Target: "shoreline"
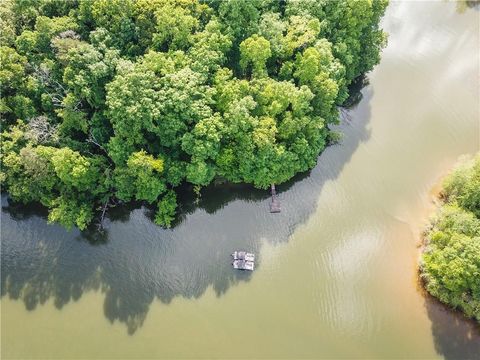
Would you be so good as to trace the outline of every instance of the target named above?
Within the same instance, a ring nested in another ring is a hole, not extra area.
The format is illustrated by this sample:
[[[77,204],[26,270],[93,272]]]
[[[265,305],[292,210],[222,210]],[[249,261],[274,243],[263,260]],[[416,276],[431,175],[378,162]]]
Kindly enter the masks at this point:
[[[448,170],[443,171],[436,181],[433,184],[428,193],[428,205],[423,209],[422,220],[422,225],[419,224],[418,233],[419,238],[417,245],[418,251],[416,265],[416,281],[417,289],[424,298],[426,302],[430,302],[430,304],[440,308],[453,316],[458,320],[464,321],[467,326],[471,326],[478,331],[477,335],[480,336],[480,322],[473,317],[467,316],[461,309],[453,307],[449,304],[442,301],[430,293],[426,288],[426,281],[422,276],[421,262],[427,246],[427,233],[431,230],[432,226],[431,219],[445,203],[442,200],[443,184],[446,178],[458,167],[460,163],[471,160],[475,158],[475,154],[463,154],[457,158],[455,162],[449,166]]]

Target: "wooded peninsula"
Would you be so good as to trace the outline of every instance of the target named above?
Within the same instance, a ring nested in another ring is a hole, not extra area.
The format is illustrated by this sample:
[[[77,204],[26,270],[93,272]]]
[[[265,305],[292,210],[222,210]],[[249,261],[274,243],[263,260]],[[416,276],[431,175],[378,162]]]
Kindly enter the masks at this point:
[[[0,179],[12,199],[23,203],[39,202],[49,209],[49,221],[85,229],[95,217],[114,203],[136,200],[158,205],[155,223],[169,228],[174,218],[177,205],[176,187],[185,182],[193,184],[197,190],[217,179],[235,183],[249,183],[260,189],[283,182],[313,167],[319,155],[331,139],[329,125],[338,123],[338,108],[349,98],[349,85],[379,62],[381,49],[386,43],[386,35],[378,26],[388,1],[210,0],[119,0],[71,1],[55,0],[25,1],[5,0],[0,4],[1,28],[1,112],[3,125]]]

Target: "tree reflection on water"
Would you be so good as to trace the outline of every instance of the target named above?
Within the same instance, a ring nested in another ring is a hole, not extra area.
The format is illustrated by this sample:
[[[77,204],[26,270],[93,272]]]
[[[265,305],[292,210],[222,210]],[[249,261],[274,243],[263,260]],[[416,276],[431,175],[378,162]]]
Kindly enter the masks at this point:
[[[234,271],[231,266],[230,254],[236,249],[245,249],[257,253],[258,262],[257,267],[261,267],[261,255],[259,251],[263,241],[274,243],[286,242],[296,228],[307,220],[317,207],[317,200],[325,182],[336,179],[360,143],[366,141],[371,134],[367,126],[370,115],[369,101],[373,93],[372,87],[363,89],[363,105],[352,111],[354,116],[339,127],[346,135],[342,145],[329,147],[320,158],[316,167],[309,173],[299,175],[290,181],[277,187],[282,207],[281,214],[269,214],[269,193],[243,185],[217,184],[204,189],[199,200],[194,202],[190,189],[185,188],[180,197],[179,215],[173,229],[162,229],[151,222],[151,210],[137,203],[109,209],[104,231],[98,232],[96,225],[82,232],[75,229],[69,232],[57,225],[47,225],[45,209],[34,206],[19,206],[8,201],[6,195],[2,196],[2,234],[1,295],[24,301],[28,311],[52,298],[58,310],[71,301],[79,299],[85,291],[101,291],[105,294],[104,314],[111,322],[118,321],[124,323],[132,335],[143,323],[155,298],[168,305],[175,297],[198,298],[211,286],[219,297],[232,286],[250,279],[255,273]]]

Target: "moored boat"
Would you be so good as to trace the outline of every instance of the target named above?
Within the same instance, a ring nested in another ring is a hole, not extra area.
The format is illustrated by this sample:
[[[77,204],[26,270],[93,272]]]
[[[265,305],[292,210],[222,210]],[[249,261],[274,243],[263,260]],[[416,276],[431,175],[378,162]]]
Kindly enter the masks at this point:
[[[254,262],[250,261],[242,260],[234,260],[232,264],[235,269],[244,270],[254,271]]]
[[[255,261],[255,255],[252,253],[251,253],[244,251],[235,251],[232,255],[232,256],[234,259],[235,260],[242,260],[251,261],[251,262]]]

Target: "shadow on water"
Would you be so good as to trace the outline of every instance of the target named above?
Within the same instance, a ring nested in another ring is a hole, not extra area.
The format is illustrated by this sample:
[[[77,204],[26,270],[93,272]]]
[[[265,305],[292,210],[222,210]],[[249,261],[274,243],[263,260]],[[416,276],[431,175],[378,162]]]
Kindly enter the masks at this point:
[[[427,294],[425,301],[428,315],[432,322],[432,332],[436,351],[448,360],[469,359],[480,359],[480,325],[474,321],[466,318],[459,312],[454,311],[438,301],[438,300]]]
[[[367,125],[370,117],[369,101],[373,92],[371,86],[363,90],[363,100],[349,112],[351,116],[336,128],[344,133],[344,144],[329,147],[319,158],[317,166],[306,174],[300,174],[289,182],[277,187],[283,211],[279,214],[269,214],[269,194],[244,185],[215,185],[203,190],[198,203],[182,201],[179,220],[174,229],[167,230],[154,226],[148,215],[149,210],[139,204],[132,204],[110,210],[106,222],[106,232],[99,233],[92,229],[83,233],[77,230],[67,231],[60,226],[47,224],[45,211],[31,206],[26,207],[10,204],[6,196],[2,196],[1,257],[1,295],[23,301],[27,309],[31,311],[51,298],[58,309],[79,298],[87,291],[100,291],[104,293],[104,314],[111,322],[120,321],[126,325],[129,334],[133,334],[143,323],[152,302],[157,299],[166,304],[178,296],[192,299],[199,298],[210,286],[219,297],[232,286],[242,281],[247,281],[256,274],[233,271],[229,255],[236,249],[246,249],[259,254],[258,266],[261,267],[261,247],[264,242],[275,243],[286,242],[297,226],[305,222],[316,209],[318,199],[324,184],[337,178],[360,143],[367,140],[370,135]]]

